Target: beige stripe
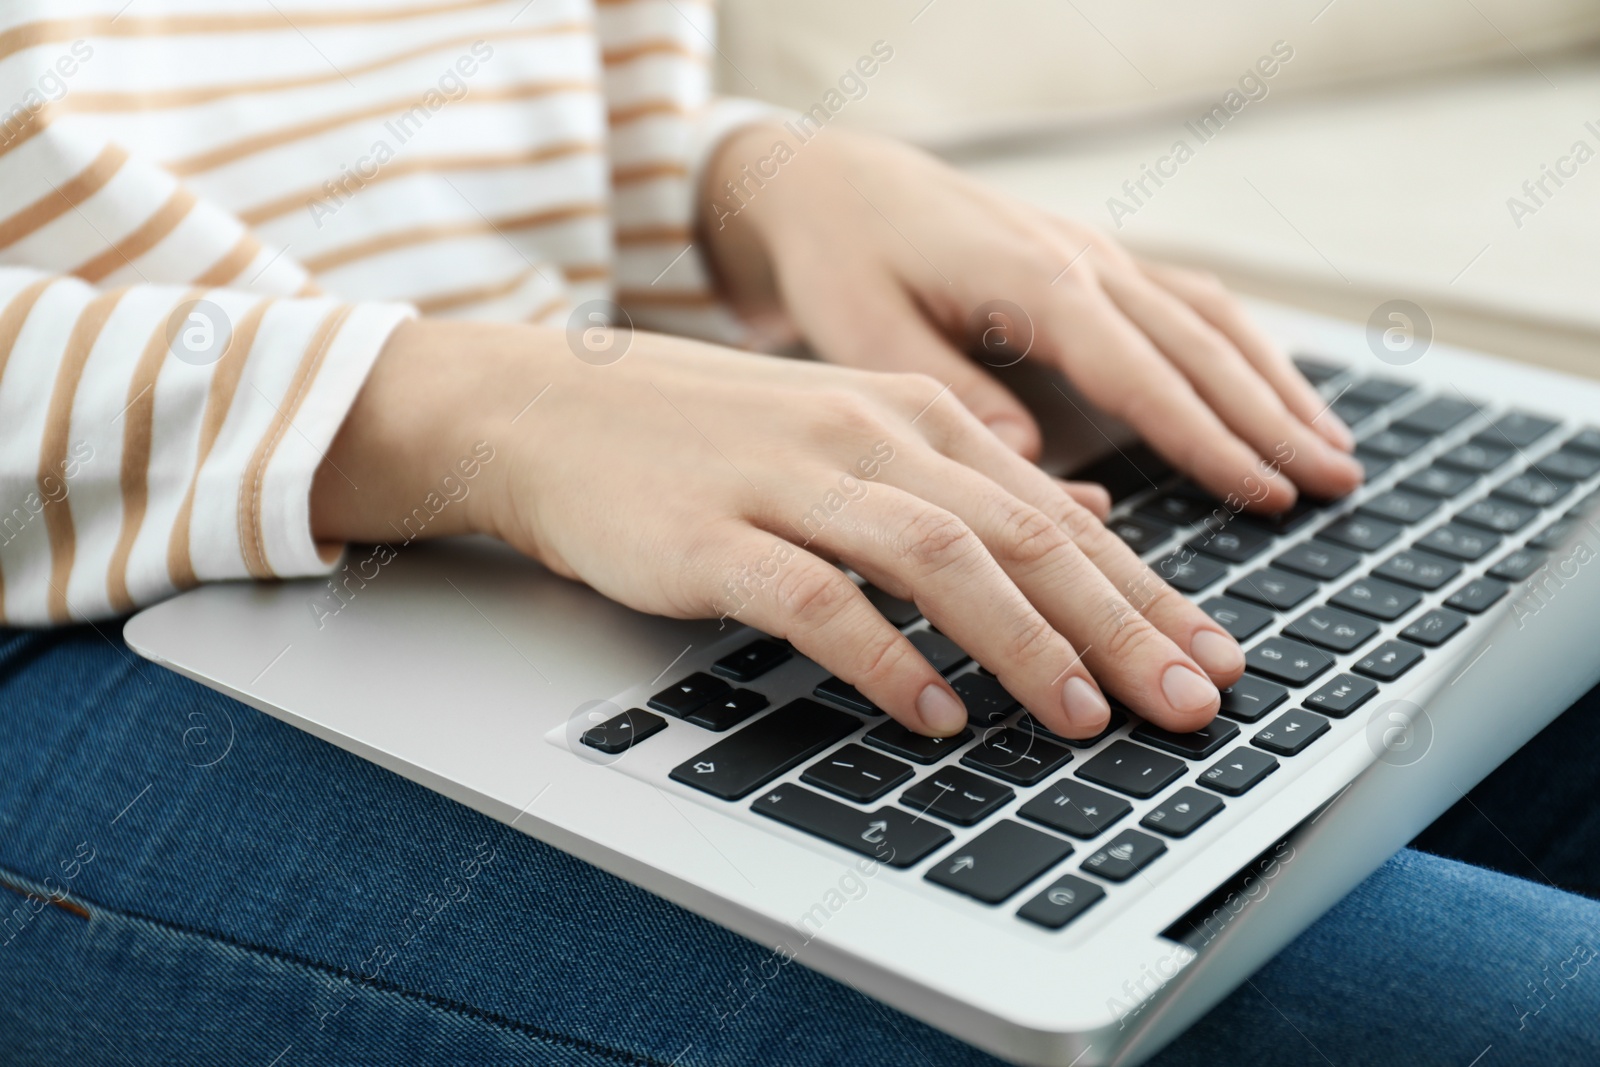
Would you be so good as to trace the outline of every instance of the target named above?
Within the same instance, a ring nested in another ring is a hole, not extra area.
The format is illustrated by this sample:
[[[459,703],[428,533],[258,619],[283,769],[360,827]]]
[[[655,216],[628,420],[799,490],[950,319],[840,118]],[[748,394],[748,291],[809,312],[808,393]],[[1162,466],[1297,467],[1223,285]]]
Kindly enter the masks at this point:
[[[621,65],[647,56],[668,55],[689,59],[703,64],[708,60],[705,52],[695,50],[678,41],[669,39],[655,39],[641,42],[625,47],[603,52],[602,57],[603,64],[607,66]]]
[[[414,298],[410,301],[422,315],[434,315],[461,307],[496,299],[515,291],[529,279],[537,274],[537,268],[530,267],[506,279],[466,289],[453,291],[422,298]]]
[[[714,306],[717,301],[713,294],[708,291],[665,290],[649,289],[620,290],[616,297],[617,301],[625,307],[632,306],[651,306],[685,308],[705,308]]]
[[[176,588],[186,589],[198,584],[191,557],[190,534],[194,502],[199,477],[231,406],[264,314],[276,301],[266,300],[253,306],[241,320],[223,357],[216,365],[209,387],[206,405],[202,418],[195,466],[169,536],[167,562],[169,577]]]
[[[672,100],[662,99],[642,102],[625,108],[611,109],[608,114],[608,123],[612,128],[645,118],[660,115],[673,115],[686,117],[697,113],[699,109],[691,108]]]
[[[269,431],[260,441],[241,477],[239,485],[239,528],[240,546],[246,565],[252,576],[259,578],[275,578],[265,554],[262,509],[265,471],[283,435],[292,422],[313,382],[339,329],[354,309],[352,305],[340,305],[324,319],[306,350],[291,382],[291,389],[269,424]]]
[[[168,350],[167,319],[165,315],[151,334],[130,379],[127,405],[124,409],[124,435],[120,475],[122,526],[107,571],[107,591],[110,604],[118,613],[131,611],[135,605],[127,590],[127,565],[148,507],[148,479],[152,440],[156,381]],[[174,310],[185,302],[199,298],[206,290],[196,288],[189,291],[173,305]]]
[[[13,297],[0,314],[0,381],[3,381],[5,369],[20,332],[35,304],[43,293],[53,282],[54,278],[42,278],[30,284]],[[3,569],[0,569],[0,622],[5,622],[5,586]]]
[[[594,142],[562,142],[524,151],[409,159],[387,164],[371,178],[349,173],[347,181],[331,183],[343,199],[380,182],[405,177],[418,173],[497,169],[540,163],[580,154],[591,154],[603,151],[603,146]],[[248,226],[257,226],[300,208],[308,209],[317,201],[331,206],[335,201],[323,185],[308,187],[240,212],[237,217]]]
[[[176,175],[189,177],[241,159],[359,121],[387,116],[394,118],[422,105],[417,95],[324,116],[305,122],[272,130],[220,146],[196,155],[168,162],[165,167]],[[477,90],[457,101],[457,105],[519,101],[570,92],[596,93],[599,86],[587,81],[525,83]]]
[[[531,214],[492,221],[479,219],[434,224],[395,231],[331,251],[304,261],[306,268],[314,273],[322,273],[360,259],[413,245],[457,237],[499,233],[515,230],[523,230],[561,223],[580,217],[605,215],[605,206],[599,202],[569,205]]]
[[[546,316],[569,304],[568,298],[558,295],[542,305],[525,318],[526,322],[539,322]]]
[[[675,225],[656,225],[619,229],[616,234],[616,243],[620,246],[663,243],[682,244],[689,243],[694,239],[690,227]]]
[[[244,233],[232,248],[194,280],[194,284],[209,287],[225,287],[235,280],[242,271],[256,258],[262,246],[252,234]]]
[[[612,171],[612,185],[618,187],[666,177],[682,178],[688,176],[688,168],[680,162],[664,161],[631,164],[627,166],[614,167]]]
[[[301,298],[309,298],[323,295],[323,290],[312,279],[308,278],[300,288],[295,292],[294,296]]]
[[[101,254],[74,269],[72,273],[91,283],[97,282],[125,264],[144,254],[172,232],[187,216],[197,202],[197,198],[187,190],[178,187],[161,207],[140,226]]]
[[[44,479],[58,476],[65,469],[73,404],[86,362],[110,314],[127,290],[123,289],[100,294],[90,301],[79,316],[62,355],[48,409],[36,478],[41,496],[48,499]],[[46,506],[43,512],[51,551],[51,572],[48,611],[52,621],[63,622],[69,619],[66,591],[75,558],[75,530],[69,506]]]
[[[0,125],[0,157],[25,143],[45,128],[60,111],[59,104],[47,103],[34,113],[15,131]],[[10,119],[6,113],[0,112],[5,118]]]
[[[108,144],[92,162],[72,178],[54,187],[50,193],[0,222],[0,249],[8,247],[79,205],[84,200],[105,186],[128,159],[128,153],[119,147]]]
[[[567,282],[579,282],[604,280],[610,277],[612,273],[611,267],[606,264],[579,264],[568,266],[563,266],[562,271]]]

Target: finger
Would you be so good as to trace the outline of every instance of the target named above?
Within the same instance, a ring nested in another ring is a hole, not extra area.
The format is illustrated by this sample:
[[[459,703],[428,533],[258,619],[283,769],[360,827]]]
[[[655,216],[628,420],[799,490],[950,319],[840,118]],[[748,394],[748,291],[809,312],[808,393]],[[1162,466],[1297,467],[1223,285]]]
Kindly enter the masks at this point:
[[[1188,305],[1138,273],[1117,273],[1102,276],[1108,294],[1126,314],[1186,376],[1209,406],[1267,462],[1282,465],[1296,485],[1318,497],[1342,497],[1360,484],[1363,468],[1347,453],[1334,448],[1306,422],[1291,414],[1279,395],[1233,345]]]
[[[1103,522],[1108,517],[1112,504],[1111,496],[1106,488],[1096,483],[1076,481],[1058,480],[1058,485],[1076,502],[1094,515]]]
[[[967,719],[963,702],[923,655],[871,605],[859,588],[835,566],[771,533],[743,526],[713,541],[712,611],[789,641],[799,651],[847,683],[908,728],[932,736],[947,736],[961,731]],[[723,574],[740,574],[735,592],[730,595]],[[729,571],[727,560],[743,564]]]
[[[1313,427],[1333,446],[1347,452],[1354,448],[1354,436],[1280,348],[1274,344],[1248,314],[1241,303],[1212,276],[1166,265],[1141,261],[1140,266],[1149,277],[1181,299],[1232,342],[1243,355],[1267,380],[1294,415]]]
[[[936,627],[995,674],[1007,690],[1050,727],[1074,736],[1092,736],[1105,726],[1110,708],[1073,645],[1036,610],[990,553],[971,526],[950,511],[888,484],[877,484],[819,534],[818,541],[890,595],[909,597]],[[946,462],[927,449],[923,458],[897,461],[897,467],[928,466],[929,461]]]

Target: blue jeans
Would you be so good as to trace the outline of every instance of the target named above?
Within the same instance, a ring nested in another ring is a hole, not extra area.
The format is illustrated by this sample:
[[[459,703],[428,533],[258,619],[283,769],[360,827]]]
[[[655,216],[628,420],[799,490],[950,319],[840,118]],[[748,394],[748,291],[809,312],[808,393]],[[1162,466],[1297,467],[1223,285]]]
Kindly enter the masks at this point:
[[[993,1058],[801,966],[756,979],[765,951],[713,924],[325,743],[134,657],[109,631],[80,629],[0,633],[0,1064],[391,1064],[920,1065],[995,1065]],[[1426,834],[1421,849],[1403,851],[1156,1059],[1158,1064],[1448,1064],[1452,1067],[1600,1063],[1600,699],[1590,694]]]

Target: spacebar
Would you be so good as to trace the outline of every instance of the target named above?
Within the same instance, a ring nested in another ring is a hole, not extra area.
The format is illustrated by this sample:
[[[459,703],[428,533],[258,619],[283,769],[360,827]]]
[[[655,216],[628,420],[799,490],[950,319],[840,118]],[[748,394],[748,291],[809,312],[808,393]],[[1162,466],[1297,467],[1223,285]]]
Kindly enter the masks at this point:
[[[783,706],[700,752],[672,770],[670,778],[729,801],[738,799],[854,732],[863,722],[857,717],[803,698]]]

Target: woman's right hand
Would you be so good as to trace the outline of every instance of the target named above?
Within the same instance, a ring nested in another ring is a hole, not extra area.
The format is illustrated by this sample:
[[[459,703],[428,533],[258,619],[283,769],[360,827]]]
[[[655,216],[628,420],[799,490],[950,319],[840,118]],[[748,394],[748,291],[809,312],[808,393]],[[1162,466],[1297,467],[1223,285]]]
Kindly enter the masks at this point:
[[[634,609],[679,618],[727,616],[789,642],[914,731],[948,736],[965,724],[964,708],[948,683],[834,564],[845,564],[891,595],[913,600],[933,625],[970,653],[1049,728],[1067,736],[1093,736],[1108,720],[1104,689],[1159,726],[1188,731],[1207,723],[1244,665],[1240,647],[1212,619],[1175,592],[1101,523],[1104,495],[1060,482],[1009,450],[934,379],[751,355],[660,335],[634,333],[624,359],[602,366],[574,358],[561,331],[535,327],[422,320],[401,326],[387,344],[317,476],[311,501],[314,531],[325,540],[382,540],[476,440],[492,443],[497,457],[441,532],[486,532]]]

